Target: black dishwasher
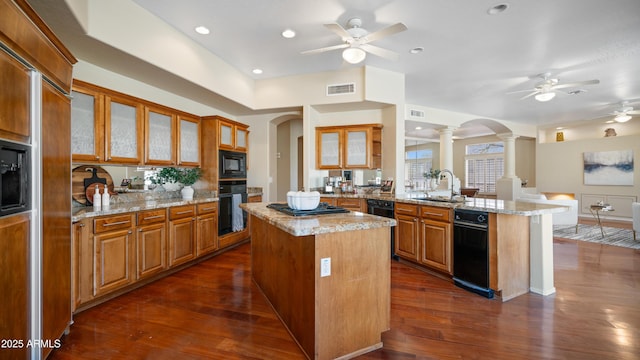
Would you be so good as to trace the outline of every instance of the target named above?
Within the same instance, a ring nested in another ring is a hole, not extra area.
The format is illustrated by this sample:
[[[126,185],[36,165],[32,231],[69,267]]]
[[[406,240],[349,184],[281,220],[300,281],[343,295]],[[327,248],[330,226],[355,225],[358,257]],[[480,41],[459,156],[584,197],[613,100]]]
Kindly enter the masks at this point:
[[[389,218],[394,218],[394,201],[388,200],[371,199],[367,199],[367,213],[384,217]],[[395,229],[391,228],[390,242],[391,250],[391,258],[395,260],[399,260],[399,257],[395,253]]]
[[[488,225],[488,213],[483,211],[460,209],[455,209],[454,216],[453,276],[454,283],[460,287],[488,298],[493,298],[494,294],[493,290],[489,286],[489,266]]]

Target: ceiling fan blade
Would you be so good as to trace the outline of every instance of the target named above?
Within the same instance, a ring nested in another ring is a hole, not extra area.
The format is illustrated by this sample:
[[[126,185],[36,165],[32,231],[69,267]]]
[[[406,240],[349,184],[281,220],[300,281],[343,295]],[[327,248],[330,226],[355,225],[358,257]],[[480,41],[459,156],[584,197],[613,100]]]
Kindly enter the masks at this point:
[[[523,100],[530,97],[535,95],[539,93],[539,91],[537,90],[535,91],[534,91],[520,98],[519,100]]]
[[[397,23],[372,33],[368,34],[361,39],[363,44],[377,40],[400,32],[405,31],[408,29],[403,23]]]
[[[391,60],[396,61],[399,59],[399,55],[396,53],[392,51],[382,48],[368,44],[363,44],[359,47],[363,50],[374,55],[387,59]]]
[[[350,34],[340,25],[336,23],[331,23],[333,24],[324,24],[324,26],[332,31],[342,38],[345,41],[350,38],[351,38],[351,34]]]
[[[555,89],[559,89],[578,86],[587,85],[599,84],[601,82],[600,81],[596,79],[597,80],[591,80],[578,82],[562,84],[553,85],[552,88]]]
[[[518,90],[505,93],[508,94],[512,94],[526,92],[536,91],[536,92],[539,90],[535,89],[526,89],[522,90]]]
[[[301,54],[307,55],[308,54],[314,54],[321,53],[334,50],[345,48],[349,47],[349,44],[344,43],[346,44],[341,44],[332,46],[309,50],[301,52]]]

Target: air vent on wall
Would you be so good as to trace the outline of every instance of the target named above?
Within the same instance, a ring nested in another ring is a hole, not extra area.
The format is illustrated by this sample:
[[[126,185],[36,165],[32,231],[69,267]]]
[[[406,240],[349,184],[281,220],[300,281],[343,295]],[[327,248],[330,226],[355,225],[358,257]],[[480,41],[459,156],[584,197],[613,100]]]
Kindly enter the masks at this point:
[[[425,116],[425,115],[424,111],[417,110],[413,109],[410,109],[410,115],[411,117],[420,118],[424,118]]]
[[[355,83],[348,83],[344,84],[340,84],[328,85],[327,88],[327,96],[337,95],[350,94],[356,93],[355,92]]]

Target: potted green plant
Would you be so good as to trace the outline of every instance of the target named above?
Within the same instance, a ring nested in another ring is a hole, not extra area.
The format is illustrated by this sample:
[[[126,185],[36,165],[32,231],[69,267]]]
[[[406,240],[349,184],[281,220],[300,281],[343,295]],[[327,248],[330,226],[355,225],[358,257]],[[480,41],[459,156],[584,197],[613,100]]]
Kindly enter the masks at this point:
[[[170,167],[166,167],[159,170],[156,175],[149,178],[152,183],[156,185],[161,185],[165,190],[170,191],[175,191],[179,189],[180,175],[180,170],[176,168]]]
[[[178,181],[184,185],[183,189],[181,191],[182,196],[183,200],[192,200],[194,191],[192,186],[202,175],[201,169],[198,167],[193,168],[185,168],[179,170]]]

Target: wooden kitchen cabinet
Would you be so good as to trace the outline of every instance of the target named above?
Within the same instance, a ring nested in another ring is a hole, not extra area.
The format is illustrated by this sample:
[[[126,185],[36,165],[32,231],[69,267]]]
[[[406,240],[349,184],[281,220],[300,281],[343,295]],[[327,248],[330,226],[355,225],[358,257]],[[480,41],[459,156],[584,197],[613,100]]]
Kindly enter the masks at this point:
[[[452,250],[452,209],[436,207],[422,206],[421,209],[420,236],[420,240],[419,244],[420,252],[419,262],[433,269],[441,271],[450,275],[453,273]]]
[[[137,213],[136,250],[136,280],[142,279],[156,274],[163,271],[167,268],[167,247],[166,224],[166,209],[158,209],[156,210],[150,210]]]
[[[418,245],[419,238],[418,217],[419,206],[414,205],[395,202],[395,218],[397,222],[395,229],[395,254],[409,261],[417,262],[419,258]]]
[[[29,282],[30,275],[29,247],[30,241],[31,213],[22,213],[12,216],[0,217],[0,265],[0,305],[0,319],[2,319],[2,326],[0,326],[0,338],[4,341],[10,339],[21,339],[25,341],[30,338],[29,327],[30,319]],[[12,353],[5,349],[1,351],[7,351],[6,356],[10,354],[17,358],[28,359],[26,346],[16,350]]]
[[[218,240],[217,236],[218,228],[218,220],[217,203],[211,202],[197,205],[196,243],[196,256],[200,256],[214,251],[218,249]]]
[[[94,243],[93,264],[95,268],[94,283],[94,296],[97,297],[111,292],[132,283],[135,279],[134,274],[135,270],[134,241],[133,228],[134,222],[132,213],[125,215],[118,215],[96,218],[94,221]]]
[[[192,117],[179,114],[177,122],[178,139],[177,150],[178,166],[200,166],[200,148],[201,128],[200,119],[196,117]]]
[[[353,211],[366,212],[366,202],[364,199],[356,198],[346,198],[340,197],[336,199],[336,206],[344,208]],[[363,205],[365,209],[363,211]]]
[[[93,298],[93,241],[93,230],[92,221],[85,219],[72,223],[72,229],[73,233],[72,238],[72,281],[73,285],[72,290],[72,312],[75,312],[79,306]]]
[[[133,98],[127,97],[79,80],[74,80],[71,107],[71,135],[72,161],[78,162],[125,164],[138,164],[142,163],[143,147],[143,106]]]
[[[176,145],[177,141],[176,134],[176,115],[169,109],[158,107],[144,106],[145,132],[145,164],[149,165],[172,166],[176,165]]]
[[[195,258],[196,254],[196,211],[194,205],[186,205],[182,206],[170,207],[169,212],[169,267],[173,267],[187,262]]]
[[[382,149],[381,141],[382,137],[382,125],[373,124],[373,125],[340,126],[324,127],[316,127],[316,168],[321,169],[355,169],[359,168],[372,169],[381,167]]]
[[[336,202],[337,198],[333,197],[320,197],[320,202],[325,203],[328,205],[332,206],[336,206]]]
[[[219,137],[218,148],[235,151],[246,152],[248,147],[248,126],[231,120],[225,119],[221,117],[218,117],[218,131]]]
[[[2,80],[0,83],[0,91],[9,101],[3,101],[0,105],[0,138],[8,139],[25,143],[31,143],[31,128],[29,119],[31,98],[30,93],[31,84],[28,68],[16,59],[3,51],[0,51],[0,69],[2,69]]]

